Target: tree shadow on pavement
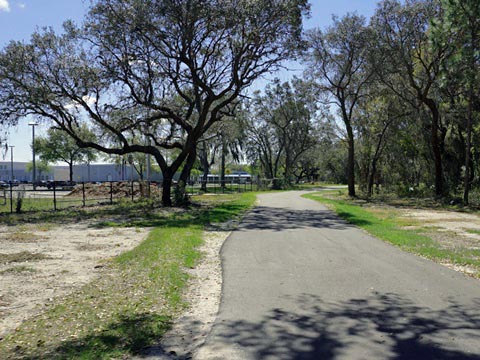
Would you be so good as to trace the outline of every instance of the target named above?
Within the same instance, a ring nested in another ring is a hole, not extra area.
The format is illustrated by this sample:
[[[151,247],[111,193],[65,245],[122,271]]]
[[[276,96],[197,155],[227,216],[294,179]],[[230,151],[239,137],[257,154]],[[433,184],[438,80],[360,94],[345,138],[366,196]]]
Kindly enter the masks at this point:
[[[318,296],[304,295],[292,300],[303,310],[289,311],[279,308],[270,310],[260,322],[238,321],[219,321],[209,340],[209,345],[213,354],[218,353],[222,345],[227,347],[232,346],[246,350],[255,359],[336,359],[340,358],[361,359],[395,359],[399,360],[434,359],[446,360],[461,359],[465,360],[480,359],[480,298],[468,306],[458,304],[451,300],[446,308],[440,310],[417,306],[412,302],[395,294],[377,294],[365,299],[354,299],[339,303],[324,302]]]
[[[259,206],[250,212],[242,221],[239,230],[263,230],[282,231],[291,229],[306,228],[328,228],[340,230],[345,229],[351,229],[352,226],[328,210],[296,210]],[[367,220],[360,223],[357,220],[356,225],[366,225],[370,224]]]

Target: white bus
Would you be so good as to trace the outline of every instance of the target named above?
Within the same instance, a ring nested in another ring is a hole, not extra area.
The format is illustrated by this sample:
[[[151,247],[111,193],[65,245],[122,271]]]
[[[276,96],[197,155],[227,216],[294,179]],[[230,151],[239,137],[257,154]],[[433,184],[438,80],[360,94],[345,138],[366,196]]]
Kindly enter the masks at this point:
[[[225,183],[228,184],[242,184],[251,183],[252,179],[252,177],[249,173],[245,172],[236,172],[232,174],[226,174],[225,177]],[[220,175],[218,174],[208,174],[207,177],[207,183],[215,184],[219,184],[220,182]],[[203,175],[198,176],[198,181],[200,184],[203,180]]]

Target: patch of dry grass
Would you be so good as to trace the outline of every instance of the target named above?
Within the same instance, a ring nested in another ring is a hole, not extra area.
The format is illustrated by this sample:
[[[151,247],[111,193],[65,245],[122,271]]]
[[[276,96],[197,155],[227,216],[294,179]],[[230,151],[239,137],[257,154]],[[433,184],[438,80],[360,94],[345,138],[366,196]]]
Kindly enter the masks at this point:
[[[51,259],[51,257],[47,255],[39,253],[35,253],[24,251],[23,252],[7,254],[3,253],[0,253],[0,264],[19,263],[23,262],[38,261],[42,260]]]
[[[33,273],[37,272],[37,270],[31,267],[25,266],[13,266],[15,267],[8,268],[2,271],[0,271],[0,274],[16,274],[29,273]]]
[[[19,243],[32,243],[40,241],[43,238],[31,232],[25,231],[15,231],[17,232],[10,233],[6,235],[6,240],[10,242]]]
[[[104,249],[109,246],[104,244],[86,243],[82,243],[84,244],[78,244],[80,245],[76,246],[76,249],[80,251],[96,251]]]

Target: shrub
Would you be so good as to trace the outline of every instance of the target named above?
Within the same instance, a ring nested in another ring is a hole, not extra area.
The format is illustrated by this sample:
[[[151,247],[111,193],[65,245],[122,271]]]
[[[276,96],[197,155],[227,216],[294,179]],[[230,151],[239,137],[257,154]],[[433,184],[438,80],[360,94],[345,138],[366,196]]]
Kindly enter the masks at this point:
[[[284,179],[276,178],[275,177],[272,181],[271,189],[274,190],[280,190],[285,189],[286,185],[286,183]]]

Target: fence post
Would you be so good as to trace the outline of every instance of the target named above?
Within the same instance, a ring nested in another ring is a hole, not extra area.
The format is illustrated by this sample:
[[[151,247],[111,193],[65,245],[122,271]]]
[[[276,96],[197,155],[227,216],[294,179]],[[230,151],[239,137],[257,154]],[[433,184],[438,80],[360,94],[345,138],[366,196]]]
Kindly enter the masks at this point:
[[[132,179],[131,184],[131,199],[133,203],[134,200],[134,183]]]
[[[10,184],[10,211],[13,215],[13,181],[11,181]]]
[[[54,198],[53,196],[54,202],[54,211],[57,211],[57,207],[56,194],[56,185],[54,180],[53,183],[53,194]]]
[[[110,203],[112,206],[113,202],[113,183],[114,182],[110,181]]]
[[[85,186],[85,182],[82,182],[82,199],[83,207],[87,206],[86,205],[86,201]]]

